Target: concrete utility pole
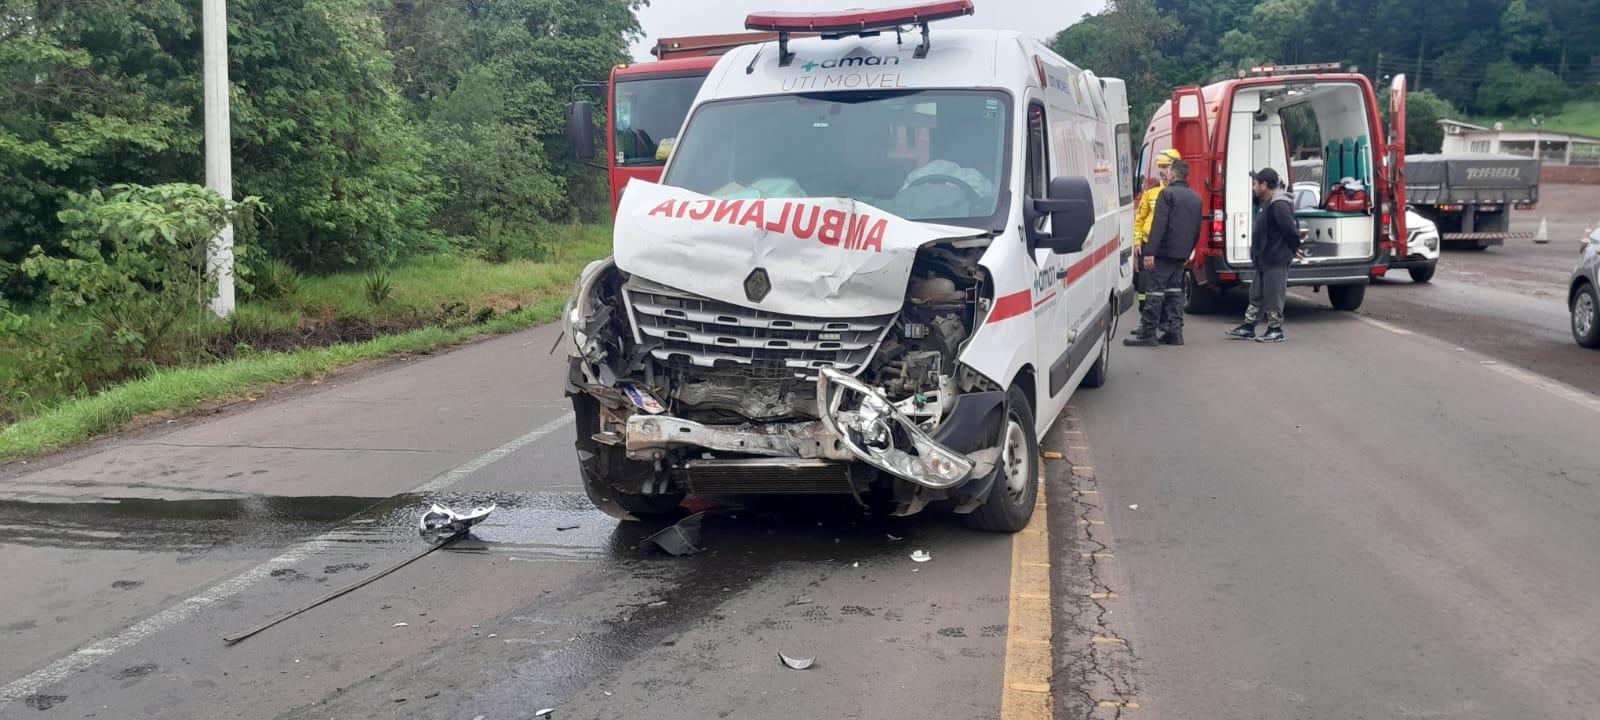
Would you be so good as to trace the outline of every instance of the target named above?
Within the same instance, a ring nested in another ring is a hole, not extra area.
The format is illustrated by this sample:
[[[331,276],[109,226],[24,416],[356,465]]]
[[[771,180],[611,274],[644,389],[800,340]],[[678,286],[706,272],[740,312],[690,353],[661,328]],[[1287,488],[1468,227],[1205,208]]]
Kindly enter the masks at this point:
[[[231,203],[233,199],[231,164],[231,140],[227,43],[226,0],[202,0],[204,116],[206,186],[220,194]],[[217,278],[217,294],[211,304],[212,309],[220,318],[228,318],[233,314],[235,306],[233,242],[233,228],[231,223],[224,227],[210,245],[206,266]]]

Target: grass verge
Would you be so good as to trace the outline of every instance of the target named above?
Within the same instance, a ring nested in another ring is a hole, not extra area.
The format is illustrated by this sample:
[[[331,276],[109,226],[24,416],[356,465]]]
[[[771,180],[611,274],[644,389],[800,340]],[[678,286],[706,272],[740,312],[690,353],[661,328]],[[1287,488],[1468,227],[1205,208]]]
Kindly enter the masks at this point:
[[[557,318],[566,298],[549,297],[519,311],[502,315],[485,323],[452,329],[431,327],[357,343],[286,352],[264,353],[208,366],[165,369],[87,397],[70,400],[42,414],[18,422],[0,430],[0,461],[14,460],[53,451],[117,429],[145,414],[190,411],[208,402],[253,394],[276,384],[319,376],[361,361],[432,350],[466,341],[479,335],[508,333]]]

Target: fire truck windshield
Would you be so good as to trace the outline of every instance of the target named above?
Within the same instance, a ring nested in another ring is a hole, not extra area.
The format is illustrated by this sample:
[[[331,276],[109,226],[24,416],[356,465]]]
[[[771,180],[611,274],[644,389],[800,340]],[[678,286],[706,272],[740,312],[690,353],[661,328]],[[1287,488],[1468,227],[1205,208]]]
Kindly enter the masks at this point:
[[[931,220],[985,227],[1000,210],[999,197],[1005,175],[1009,100],[997,91],[931,91],[849,92],[777,96],[710,102],[695,111],[663,182],[716,197],[850,197],[908,219]]]
[[[704,79],[704,74],[689,76],[667,77],[650,77],[618,81],[615,86],[614,113],[613,119],[615,163],[621,166],[647,166],[664,164],[676,135]]]

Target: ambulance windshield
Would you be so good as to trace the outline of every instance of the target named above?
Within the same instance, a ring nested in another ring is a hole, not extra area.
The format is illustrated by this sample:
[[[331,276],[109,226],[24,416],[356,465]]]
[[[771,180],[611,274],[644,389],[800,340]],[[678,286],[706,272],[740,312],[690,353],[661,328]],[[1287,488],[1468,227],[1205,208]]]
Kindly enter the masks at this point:
[[[1000,210],[999,199],[1005,175],[1008,101],[1001,93],[976,91],[900,91],[823,93],[717,101],[696,110],[675,153],[663,183],[720,198],[767,197],[787,198],[846,197],[860,200],[904,218],[983,226]]]

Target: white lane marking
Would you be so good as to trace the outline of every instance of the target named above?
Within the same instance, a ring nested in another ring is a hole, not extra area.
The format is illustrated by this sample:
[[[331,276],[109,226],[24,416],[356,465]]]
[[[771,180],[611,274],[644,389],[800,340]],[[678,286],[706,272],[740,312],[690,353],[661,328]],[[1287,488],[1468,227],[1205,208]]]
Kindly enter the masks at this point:
[[[1507,365],[1491,360],[1479,361],[1483,367],[1537,388],[1556,396],[1570,401],[1592,411],[1600,412],[1600,397],[1573,387],[1514,366]]]
[[[270,576],[273,571],[298,564],[301,560],[331,550],[341,533],[336,530],[312,538],[284,553],[180,602],[109,637],[83,647],[49,665],[0,688],[0,702],[12,701],[32,695],[96,664],[105,658],[128,648],[154,634],[188,620],[210,605],[239,594],[250,586]],[[434,492],[447,487],[572,422],[575,416],[570,411],[555,419],[440,475],[410,491],[414,493]]]
[[[1396,335],[1406,336],[1414,334],[1413,332],[1385,322],[1364,315],[1356,314],[1353,316],[1363,322]]]
[[[574,414],[569,411],[551,421],[480,456],[442,474],[416,488],[411,492],[418,493],[433,492],[452,485],[461,480],[502,459],[508,455],[561,428],[574,420]]]

